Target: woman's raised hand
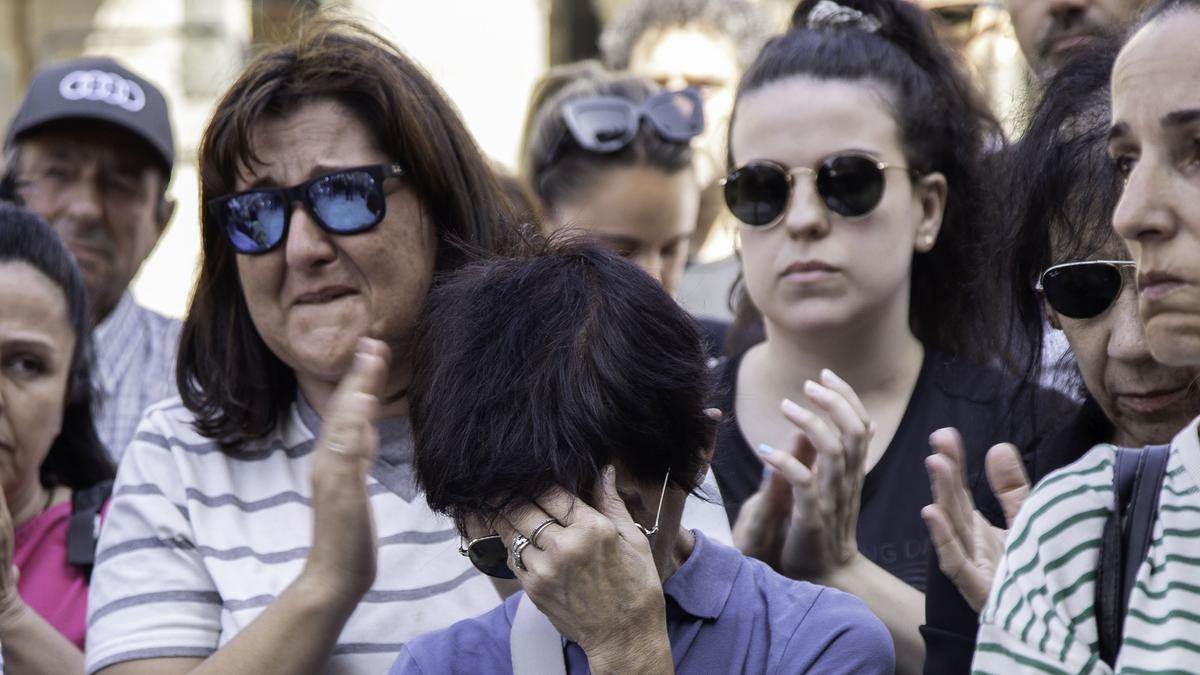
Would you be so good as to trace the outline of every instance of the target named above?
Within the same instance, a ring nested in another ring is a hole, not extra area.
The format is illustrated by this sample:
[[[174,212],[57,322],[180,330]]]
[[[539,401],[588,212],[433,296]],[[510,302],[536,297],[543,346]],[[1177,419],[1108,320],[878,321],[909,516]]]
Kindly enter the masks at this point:
[[[963,439],[955,428],[943,428],[930,435],[930,443],[935,452],[926,459],[934,501],[921,511],[931,535],[941,571],[950,579],[974,611],[979,612],[987,600],[1008,532],[993,526],[976,510],[971,494],[966,488],[963,477]],[[1012,444],[997,444],[990,449],[986,457],[987,478],[1005,514],[1007,523],[1011,524],[1030,490],[1019,451]]]
[[[359,341],[352,366],[328,402],[321,433],[316,443],[312,474],[314,522],[313,541],[304,572],[315,580],[319,586],[333,592],[333,600],[342,602],[352,609],[371,586],[375,578],[377,545],[366,480],[378,446],[378,436],[374,424],[390,364],[390,349],[382,342],[364,337]]]
[[[495,529],[512,551],[513,540],[519,535],[535,541],[521,549],[521,564],[510,558],[510,563],[528,596],[564,636],[580,645],[588,656],[592,672],[648,672],[670,666],[670,651],[667,639],[664,595],[648,537],[639,530],[616,490],[614,469],[610,466],[603,469],[596,485],[596,508],[557,488],[533,504],[513,509],[495,522]]]
[[[797,427],[800,435],[789,453],[763,446],[758,449],[762,460],[772,471],[761,490],[745,504],[734,530],[734,540],[745,553],[761,558],[789,577],[819,581],[852,562],[858,554],[856,528],[867,452],[875,428],[857,395],[850,386],[827,369],[821,374],[821,383],[806,382],[805,395],[825,416],[821,416],[786,399],[781,406],[782,414]]]

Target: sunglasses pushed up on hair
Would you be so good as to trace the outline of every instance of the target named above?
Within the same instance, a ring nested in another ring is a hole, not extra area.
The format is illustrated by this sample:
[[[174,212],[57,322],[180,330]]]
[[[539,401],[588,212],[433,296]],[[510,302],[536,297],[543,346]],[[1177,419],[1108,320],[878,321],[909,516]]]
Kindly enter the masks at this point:
[[[754,160],[732,171],[720,181],[727,207],[739,221],[753,228],[769,228],[782,221],[790,207],[795,192],[795,174],[806,174],[814,179],[817,193],[830,211],[845,218],[854,219],[866,216],[880,204],[886,187],[885,171],[892,169],[905,171],[914,176],[916,172],[905,167],[888,163],[863,153],[840,153],[824,158],[816,169],[805,167],[788,168],[771,160]]]
[[[1112,306],[1124,288],[1124,270],[1135,270],[1135,262],[1128,260],[1089,260],[1057,264],[1046,269],[1039,278],[1034,290],[1041,293],[1052,309],[1059,314],[1074,319],[1090,319],[1101,315]]]
[[[350,168],[332,172],[288,188],[264,188],[245,191],[212,199],[206,205],[210,215],[238,253],[254,255],[270,252],[286,239],[294,202],[301,201],[318,226],[330,234],[351,235],[367,231],[380,223],[386,213],[386,200],[383,187],[384,179],[405,175],[401,164],[394,163]]]
[[[687,143],[704,130],[703,105],[697,90],[691,87],[678,91],[665,91],[654,95],[637,104],[621,97],[607,96],[582,97],[564,102],[560,108],[567,129],[576,142],[585,150],[596,153],[611,153],[626,147],[636,136],[642,120],[646,119],[663,139],[678,143]]]

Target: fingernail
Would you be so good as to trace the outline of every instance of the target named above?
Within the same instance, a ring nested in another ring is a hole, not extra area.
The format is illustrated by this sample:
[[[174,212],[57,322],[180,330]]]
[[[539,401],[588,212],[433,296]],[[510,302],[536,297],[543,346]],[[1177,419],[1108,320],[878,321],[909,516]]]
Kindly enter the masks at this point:
[[[822,396],[826,390],[823,386],[811,380],[806,380],[804,384],[804,390],[807,396]]]
[[[771,478],[772,474],[772,469],[770,465],[763,464],[763,468],[762,477],[762,481],[765,482]]]
[[[791,399],[784,398],[781,404],[781,407],[784,412],[789,412],[795,414],[802,414],[805,410]]]
[[[822,380],[829,381],[838,382],[842,380],[831,370],[827,368],[823,368],[820,372],[820,376]]]
[[[765,456],[773,455],[776,451],[773,447],[765,443],[760,443],[756,448],[759,453]]]

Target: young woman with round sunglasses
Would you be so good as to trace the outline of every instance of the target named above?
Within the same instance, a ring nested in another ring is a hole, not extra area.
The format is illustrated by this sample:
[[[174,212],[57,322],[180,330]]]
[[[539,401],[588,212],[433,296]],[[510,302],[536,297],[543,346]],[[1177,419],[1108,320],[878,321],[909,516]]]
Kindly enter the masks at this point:
[[[1148,547],[1123,560],[1129,594],[1108,605],[1101,572],[1115,545],[1108,524],[1115,505],[1114,468],[1119,456],[1113,444],[1099,444],[1078,461],[1051,475],[1035,488],[1016,519],[999,564],[993,589],[981,614],[979,644],[973,666],[976,672],[1086,672],[1091,673],[1196,672],[1200,642],[1195,608],[1200,541],[1195,527],[1200,506],[1200,418],[1195,418],[1171,439],[1151,505],[1152,527],[1134,517],[1135,530],[1149,533]],[[1112,166],[1124,183],[1113,216],[1113,228],[1129,248],[1129,258],[1136,263],[1137,303],[1150,353],[1158,361],[1178,369],[1200,368],[1200,147],[1200,17],[1199,0],[1161,0],[1151,5],[1116,59],[1111,78],[1112,112],[1104,137]]]
[[[706,474],[718,419],[709,408],[713,376],[695,323],[657,283],[602,247],[558,236],[528,256],[500,258],[468,266],[446,277],[428,296],[426,314],[417,336],[412,408],[417,478],[431,506],[458,521],[466,554],[486,574],[518,578],[523,590],[487,613],[407,642],[391,672],[500,675],[515,673],[820,673],[891,674],[895,660],[886,630],[861,602],[845,593],[789,579],[684,524],[684,504]],[[531,644],[548,668],[522,668]],[[547,619],[538,632],[522,619],[539,610]]]
[[[990,359],[982,297],[973,280],[986,262],[977,246],[990,224],[981,173],[985,144],[996,134],[994,121],[974,94],[962,66],[936,38],[928,14],[902,0],[806,0],[796,10],[791,31],[768,44],[741,81],[730,130],[730,172],[724,183],[727,204],[739,221],[745,295],[739,311],[760,313],[765,340],[728,360],[725,376],[734,423],[721,430],[714,466],[742,548],[792,576],[816,580],[857,594],[890,627],[901,673],[921,672],[924,581],[932,544],[919,512],[932,499],[923,463],[930,433],[944,426],[960,427],[974,448],[1012,439],[1032,451],[1046,431],[1036,423],[1052,405],[1034,405],[1043,392],[1014,399],[1015,384],[1001,374],[970,362]],[[971,455],[969,467],[978,476],[982,457]]]
[[[1164,365],[1153,361],[1137,307],[1136,270],[1127,248],[1112,232],[1112,213],[1120,193],[1120,180],[1105,151],[1109,122],[1109,80],[1116,49],[1105,47],[1083,52],[1062,67],[1048,85],[1021,141],[1005,158],[1011,222],[994,248],[1004,255],[1002,266],[1013,290],[1014,316],[1019,326],[1010,353],[1024,355],[1025,380],[1036,383],[1046,367],[1041,355],[1047,317],[1071,346],[1074,383],[1085,403],[1075,416],[1064,418],[1057,433],[1040,447],[1027,479],[1019,454],[1008,444],[990,449],[986,460],[988,481],[976,484],[973,495],[963,484],[960,463],[962,452],[953,433],[938,431],[933,444],[938,452],[926,460],[937,501],[923,512],[936,545],[926,589],[926,672],[931,674],[969,672],[978,630],[978,614],[992,586],[1007,528],[1034,484],[1102,442],[1134,448],[1167,442],[1200,411],[1200,390],[1194,386],[1199,369]],[[1001,502],[1004,518],[973,511],[974,503]]]

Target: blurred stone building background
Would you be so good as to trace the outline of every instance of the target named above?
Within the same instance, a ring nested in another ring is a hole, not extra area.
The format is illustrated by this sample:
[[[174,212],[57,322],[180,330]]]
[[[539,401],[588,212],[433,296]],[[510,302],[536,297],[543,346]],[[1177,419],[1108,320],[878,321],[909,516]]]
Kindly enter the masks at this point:
[[[111,55],[162,87],[170,105],[176,136],[178,162],[170,191],[179,203],[176,217],[134,284],[134,293],[142,303],[169,315],[182,315],[192,283],[199,238],[195,149],[215,100],[254,51],[287,38],[307,14],[330,9],[364,19],[421,63],[454,101],[485,152],[502,164],[514,168],[529,89],[549,65],[597,56],[596,39],[603,25],[627,0],[302,0],[0,0],[0,118],[6,126],[32,73],[46,64],[85,54]],[[971,60],[999,115],[1010,121],[1022,98],[1028,77],[1005,14],[999,6],[963,0],[922,0],[947,20],[947,37],[960,46]],[[781,31],[795,3],[791,0],[759,0],[776,16]]]

